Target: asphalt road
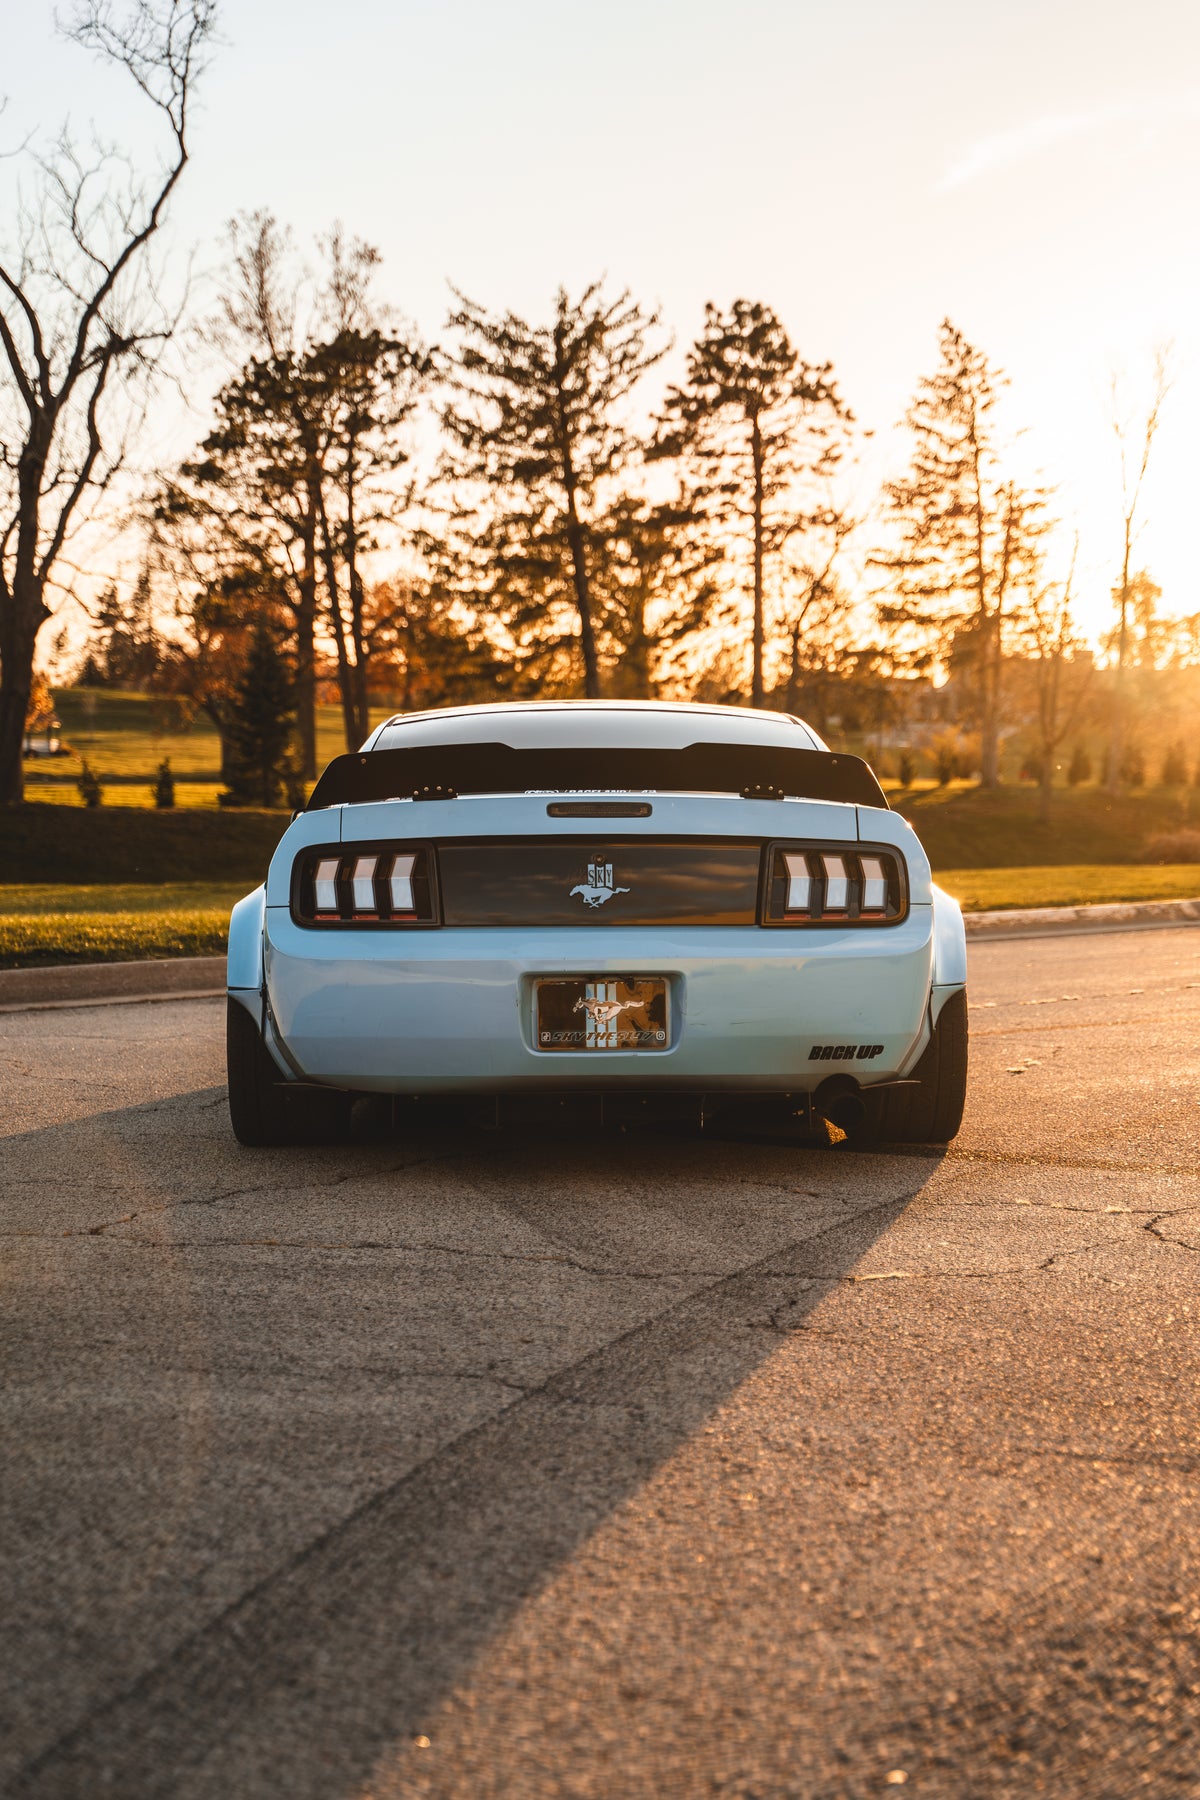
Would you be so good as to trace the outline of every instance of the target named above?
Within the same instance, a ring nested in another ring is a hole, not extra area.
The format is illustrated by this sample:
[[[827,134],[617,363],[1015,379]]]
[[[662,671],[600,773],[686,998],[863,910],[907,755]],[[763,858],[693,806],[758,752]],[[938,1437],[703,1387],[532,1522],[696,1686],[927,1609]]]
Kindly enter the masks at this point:
[[[475,1136],[292,1152],[239,1151],[224,1119],[220,1004],[198,1000],[0,1017],[3,1381],[0,1541],[0,1786],[20,1796],[324,1800],[726,1797],[849,1800],[893,1791],[966,1800],[1200,1795],[1200,1424],[1198,1420],[1200,929],[1185,928],[974,945],[971,1088],[966,1128],[949,1154],[861,1154],[675,1135]]]

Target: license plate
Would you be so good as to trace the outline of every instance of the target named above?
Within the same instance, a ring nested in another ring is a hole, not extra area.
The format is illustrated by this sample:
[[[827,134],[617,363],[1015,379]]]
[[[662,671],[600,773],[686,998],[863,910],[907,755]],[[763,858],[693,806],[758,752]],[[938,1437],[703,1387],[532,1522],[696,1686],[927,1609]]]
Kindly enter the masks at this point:
[[[665,979],[596,978],[543,979],[536,988],[536,1037],[539,1050],[556,1052],[661,1051],[668,1047],[668,985]]]

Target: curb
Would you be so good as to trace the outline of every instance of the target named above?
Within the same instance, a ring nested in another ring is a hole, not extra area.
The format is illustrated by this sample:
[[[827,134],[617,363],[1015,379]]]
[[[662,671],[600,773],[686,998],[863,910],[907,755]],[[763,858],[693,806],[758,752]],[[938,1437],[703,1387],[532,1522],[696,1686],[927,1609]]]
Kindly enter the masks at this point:
[[[1075,933],[1135,929],[1200,922],[1200,898],[1168,901],[1118,903],[1027,909],[998,910],[963,914],[968,938],[1031,936],[1053,933]]]
[[[0,1013],[38,1008],[106,1004],[161,999],[202,998],[225,993],[226,958],[214,956],[66,965],[0,971]]]

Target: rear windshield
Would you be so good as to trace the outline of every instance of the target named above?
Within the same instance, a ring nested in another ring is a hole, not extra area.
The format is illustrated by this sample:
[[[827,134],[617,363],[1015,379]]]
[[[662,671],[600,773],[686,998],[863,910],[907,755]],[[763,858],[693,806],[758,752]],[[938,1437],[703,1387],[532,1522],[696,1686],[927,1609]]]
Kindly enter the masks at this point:
[[[451,798],[463,795],[530,793],[550,796],[695,792],[769,798],[796,797],[886,808],[887,802],[872,771],[861,758],[826,751],[758,745],[698,742],[681,748],[577,746],[524,748],[492,743],[431,745],[353,753],[334,758],[316,785],[307,809],[401,798]]]

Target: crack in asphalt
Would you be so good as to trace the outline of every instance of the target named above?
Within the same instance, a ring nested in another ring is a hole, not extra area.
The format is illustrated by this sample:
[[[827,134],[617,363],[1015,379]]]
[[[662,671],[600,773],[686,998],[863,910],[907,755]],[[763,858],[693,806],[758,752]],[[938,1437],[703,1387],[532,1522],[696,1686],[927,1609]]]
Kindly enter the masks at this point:
[[[1196,1208],[1181,1208],[1156,1213],[1142,1228],[1145,1232],[1154,1237],[1161,1243],[1196,1254],[1200,1254],[1200,1245],[1181,1238],[1169,1236],[1157,1228],[1162,1221],[1180,1217],[1188,1217]]]

